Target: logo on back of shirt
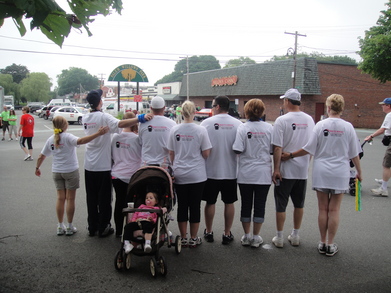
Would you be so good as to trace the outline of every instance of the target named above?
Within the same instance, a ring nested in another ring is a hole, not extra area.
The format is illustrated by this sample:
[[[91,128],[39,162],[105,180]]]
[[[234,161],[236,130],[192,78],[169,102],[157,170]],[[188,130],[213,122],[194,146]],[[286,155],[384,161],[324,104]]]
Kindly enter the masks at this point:
[[[179,141],[180,141],[180,135],[178,133],[176,136],[176,140]]]
[[[250,139],[252,138],[252,132],[247,132],[247,138]]]
[[[120,143],[122,142],[118,141],[116,143],[116,148],[129,149],[130,147],[130,145],[125,143]]]
[[[194,140],[194,136],[190,135],[185,135],[177,134],[176,136],[176,140],[179,141],[192,141]]]
[[[216,123],[214,125],[215,130],[218,130],[219,129],[219,125],[220,124]]]
[[[51,144],[50,148],[52,149],[50,150],[54,150],[54,144]]]
[[[93,129],[97,127],[97,124],[95,123],[84,123],[84,129]]]
[[[116,144],[116,148],[119,148],[120,146],[120,142],[117,141]]]
[[[150,124],[148,127],[148,132],[152,132],[153,128]]]
[[[329,134],[329,131],[330,130],[326,129],[323,131],[323,134],[326,138]]]
[[[295,130],[296,130],[296,124],[294,122],[292,125],[292,129]]]

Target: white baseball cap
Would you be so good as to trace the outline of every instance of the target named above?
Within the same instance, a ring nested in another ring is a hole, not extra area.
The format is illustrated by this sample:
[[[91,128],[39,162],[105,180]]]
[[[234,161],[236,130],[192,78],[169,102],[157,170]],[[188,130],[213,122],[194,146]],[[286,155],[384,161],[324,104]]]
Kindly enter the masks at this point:
[[[292,100],[300,101],[301,99],[301,95],[299,91],[296,89],[292,88],[288,90],[287,90],[284,95],[280,96],[280,99],[282,99],[286,98]]]
[[[154,109],[161,109],[165,107],[165,102],[163,98],[159,96],[155,96],[152,100],[151,103],[151,107]]]

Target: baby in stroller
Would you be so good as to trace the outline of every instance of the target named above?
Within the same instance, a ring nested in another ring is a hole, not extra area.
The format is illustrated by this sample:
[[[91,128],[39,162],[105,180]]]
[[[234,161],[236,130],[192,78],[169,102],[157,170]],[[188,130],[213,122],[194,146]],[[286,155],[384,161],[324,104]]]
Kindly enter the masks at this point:
[[[134,236],[134,232],[138,230],[143,230],[145,242],[144,247],[144,252],[150,253],[152,249],[151,244],[152,234],[158,217],[156,213],[147,211],[138,211],[133,214],[131,221],[125,225],[124,230],[124,249],[126,254],[130,253],[130,251],[135,247],[129,241],[137,241]],[[147,192],[145,199],[145,204],[141,204],[137,209],[149,209],[147,210],[156,209],[160,209],[158,205],[158,197],[157,193],[153,192]],[[167,209],[163,207],[161,212],[166,213]]]

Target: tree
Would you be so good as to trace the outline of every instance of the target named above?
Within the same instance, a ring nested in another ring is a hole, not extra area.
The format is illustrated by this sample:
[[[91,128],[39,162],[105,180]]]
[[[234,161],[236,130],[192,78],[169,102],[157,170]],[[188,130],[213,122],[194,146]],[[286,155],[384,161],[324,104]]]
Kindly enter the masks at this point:
[[[296,55],[296,58],[307,57],[314,58],[318,61],[319,61],[342,64],[357,65],[357,61],[354,59],[345,55],[346,56],[336,56],[338,55],[332,56],[326,56],[325,54],[317,52],[313,52],[311,53],[300,53]],[[292,59],[294,55],[290,55],[285,55],[279,56],[275,56],[271,59],[264,62],[272,62],[281,60],[285,60]]]
[[[22,97],[31,102],[36,102],[40,101],[44,102],[48,102],[50,88],[52,84],[49,77],[46,73],[36,73],[32,72],[21,83],[21,89],[20,89]]]
[[[99,87],[99,79],[95,76],[93,76],[87,72],[87,70],[81,68],[71,67],[71,68],[63,70],[61,74],[57,76],[58,90],[58,95],[62,96],[68,94],[80,93],[80,84],[85,90],[89,91],[95,89]]]
[[[188,58],[189,69],[189,73],[197,72],[216,69],[221,69],[219,62],[214,56],[208,55],[202,55],[198,56],[194,55],[194,56]],[[174,68],[174,72],[164,76],[164,77],[156,82],[155,85],[159,83],[167,83],[171,82],[182,81],[183,75],[187,73],[187,57],[177,62]]]
[[[12,92],[13,86],[13,79],[11,74],[0,74],[0,87],[1,85],[4,89],[4,94],[7,95],[14,95],[10,92]]]
[[[26,78],[29,73],[29,71],[26,66],[20,65],[16,65],[14,62],[12,65],[8,66],[4,69],[0,69],[0,73],[3,74],[8,74],[12,75],[13,79],[13,83],[14,82],[18,84],[25,78]]]
[[[225,68],[235,67],[245,65],[256,64],[256,61],[248,57],[243,57],[243,56],[236,59],[232,59],[228,61],[224,67]]]
[[[65,38],[69,35],[72,27],[80,30],[83,26],[90,37],[92,34],[87,26],[95,20],[90,17],[100,14],[105,16],[110,13],[110,9],[114,9],[119,14],[121,14],[122,8],[122,0],[92,0],[88,1],[82,0],[69,0],[67,1],[73,14],[68,14],[53,0],[32,0],[28,1],[2,0],[0,3],[0,28],[3,24],[5,18],[11,17],[14,21],[21,35],[24,36],[26,32],[26,28],[23,22],[23,17],[32,19],[30,23],[31,31],[35,28],[40,29],[48,38],[61,47]]]
[[[378,79],[381,83],[385,83],[387,81],[391,81],[391,5],[391,1],[385,5],[389,6],[387,10],[381,11],[381,15],[377,22],[377,26],[373,26],[367,32],[366,30],[364,40],[359,36],[359,41],[360,51],[357,53],[361,56],[362,60],[359,65],[359,69],[366,73],[370,74],[373,78]]]

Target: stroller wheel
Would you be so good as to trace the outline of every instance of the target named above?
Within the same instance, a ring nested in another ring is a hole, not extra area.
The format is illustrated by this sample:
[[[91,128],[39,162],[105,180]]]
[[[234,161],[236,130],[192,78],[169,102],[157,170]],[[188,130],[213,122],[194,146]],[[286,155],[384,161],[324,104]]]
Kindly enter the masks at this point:
[[[160,269],[160,273],[163,275],[161,276],[166,276],[167,274],[167,266],[165,260],[163,256],[160,256],[158,262],[159,267]]]
[[[123,269],[124,267],[124,260],[123,256],[122,249],[119,251],[118,251],[115,257],[114,261],[114,265],[116,269],[117,270],[119,271]]]
[[[125,255],[125,260],[124,265],[125,263],[125,267],[127,270],[131,269],[131,253]]]
[[[158,267],[157,262],[154,257],[152,259],[151,257],[150,264],[150,270],[152,277],[156,278],[157,276],[157,269]]]
[[[178,234],[175,239],[175,250],[178,255],[179,253],[180,255],[182,246],[181,243],[181,238]]]

